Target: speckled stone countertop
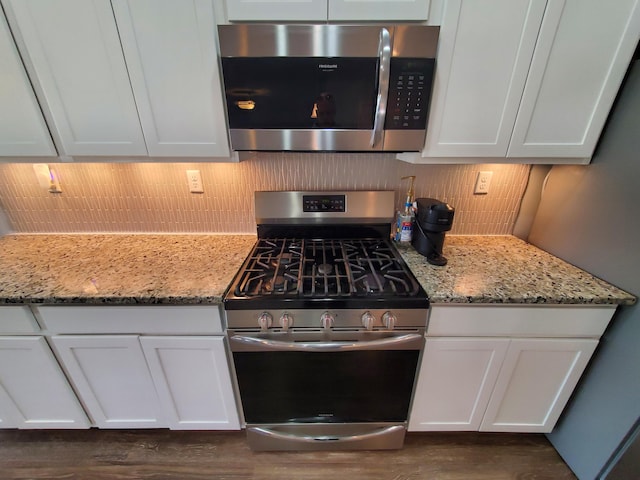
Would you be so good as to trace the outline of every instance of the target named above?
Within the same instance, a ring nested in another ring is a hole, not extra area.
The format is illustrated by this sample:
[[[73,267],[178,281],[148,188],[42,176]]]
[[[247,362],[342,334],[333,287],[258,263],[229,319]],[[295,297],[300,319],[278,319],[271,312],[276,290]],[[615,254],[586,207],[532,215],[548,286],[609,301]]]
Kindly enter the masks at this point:
[[[256,240],[254,235],[74,235],[11,235],[0,237],[0,303],[25,303],[170,304],[219,304],[226,289]]]
[[[119,235],[59,235],[11,235],[0,237],[0,303],[175,304],[219,304],[226,289],[256,240],[254,235]],[[633,304],[635,297],[529,244],[511,236],[451,236],[446,237],[444,254],[450,261],[445,267],[432,266],[410,246],[398,245],[400,252],[428,294],[433,304],[452,303]]]
[[[445,267],[432,266],[410,246],[398,243],[398,249],[429,296],[432,304],[447,303],[503,303],[526,304],[614,304],[629,305],[635,303],[635,297],[587,273],[532,245],[512,236],[446,236],[443,254],[449,260]]]

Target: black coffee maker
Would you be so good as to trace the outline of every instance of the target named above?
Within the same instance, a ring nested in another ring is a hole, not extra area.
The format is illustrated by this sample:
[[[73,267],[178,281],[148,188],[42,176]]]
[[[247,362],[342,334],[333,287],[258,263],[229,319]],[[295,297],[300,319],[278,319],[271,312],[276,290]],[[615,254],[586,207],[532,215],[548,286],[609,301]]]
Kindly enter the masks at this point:
[[[424,256],[430,264],[441,266],[446,265],[447,260],[442,254],[445,236],[445,232],[451,230],[455,209],[447,204],[438,200],[430,198],[416,198],[417,212],[412,238],[412,244],[417,251]]]

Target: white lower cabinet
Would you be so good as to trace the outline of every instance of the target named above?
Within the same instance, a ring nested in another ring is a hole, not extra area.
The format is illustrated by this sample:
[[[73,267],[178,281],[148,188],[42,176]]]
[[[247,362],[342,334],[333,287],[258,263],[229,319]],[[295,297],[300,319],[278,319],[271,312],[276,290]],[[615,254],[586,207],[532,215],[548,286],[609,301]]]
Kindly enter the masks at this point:
[[[615,306],[590,308],[586,307],[435,307],[432,310],[409,421],[409,431],[439,431],[550,432],[553,428],[596,348],[598,341],[615,310]]]
[[[24,306],[2,306],[0,310],[0,428],[89,428],[89,421],[44,337],[40,332],[40,328],[29,308]]]
[[[219,325],[220,319],[217,307],[56,307],[52,306],[39,308],[45,326],[60,333],[50,337],[56,352],[95,426],[102,428],[158,428],[228,430],[240,428],[224,341]],[[195,335],[177,335],[191,330]],[[218,335],[205,335],[210,331],[216,331]]]
[[[0,428],[43,429],[80,429],[89,427],[89,422],[82,408],[47,344],[43,336],[0,336]]]
[[[145,336],[140,339],[166,420],[172,429],[239,430],[240,426],[228,366],[223,337],[165,337]]]
[[[505,356],[509,341],[505,339],[440,338],[428,338],[426,341],[408,429],[418,431],[479,430],[485,410]]]
[[[51,338],[60,359],[66,368],[78,394],[97,427],[104,428],[153,428],[169,426],[162,415],[158,398],[137,336],[97,335],[59,335]]]
[[[538,432],[547,433],[552,430],[594,351],[599,341],[592,339],[512,339],[480,426],[480,431],[507,432]]]
[[[27,306],[0,306],[0,428],[39,429],[43,428],[66,429],[88,428],[91,424],[45,339],[35,318]]]

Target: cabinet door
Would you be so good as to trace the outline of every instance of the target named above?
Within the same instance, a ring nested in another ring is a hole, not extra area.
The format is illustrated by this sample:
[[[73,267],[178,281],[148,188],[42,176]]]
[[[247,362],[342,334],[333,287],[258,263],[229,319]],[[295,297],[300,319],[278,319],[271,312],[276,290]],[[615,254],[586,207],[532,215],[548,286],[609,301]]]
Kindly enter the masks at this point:
[[[46,124],[19,55],[12,36],[1,9],[0,10],[0,76],[2,84],[0,93],[0,156],[57,156]]]
[[[292,20],[323,21],[327,21],[327,0],[226,0],[227,12],[228,20],[233,21],[287,21]]]
[[[3,0],[3,4],[8,7],[10,22],[26,47],[22,54],[28,59],[41,93],[40,99],[46,106],[53,120],[52,128],[58,133],[65,155],[147,155],[146,149],[111,6],[109,0]]]
[[[640,31],[640,9],[638,0],[621,0],[605,5],[599,0],[549,0],[549,5],[543,22],[517,119],[508,155],[512,157],[544,156],[589,158],[592,154],[637,44]]]
[[[509,339],[435,338],[427,338],[423,354],[409,420],[409,431],[478,430],[509,343]]]
[[[20,337],[0,337],[0,338],[0,428],[13,427],[28,429],[52,428],[57,429],[76,429],[89,427],[89,422],[73,391],[69,385],[56,360],[43,337],[39,336]]]
[[[522,432],[535,432],[546,433],[551,431],[577,383],[597,345],[597,340],[583,339],[513,339],[510,345],[480,428],[483,431]]]
[[[148,337],[144,336],[140,338],[161,403],[171,429],[180,429],[238,430],[240,428],[223,337]]]
[[[167,427],[167,422],[162,418],[160,405],[142,349],[137,336],[124,336],[71,335],[67,336],[53,336],[52,340],[58,354],[70,376],[71,380],[94,422],[99,428],[132,428]]]
[[[333,21],[350,20],[380,20],[385,21],[404,20],[423,21],[428,19],[430,0],[329,0],[328,19]]]
[[[113,0],[113,5],[131,82],[136,100],[149,155],[154,156],[202,156],[206,157],[229,156],[228,138],[222,98],[222,90],[216,50],[216,28],[212,0]]]
[[[425,148],[422,155],[430,157],[504,157],[507,152],[515,120],[547,0],[490,0],[481,2],[470,0],[448,0],[446,4],[440,32],[436,72]]]

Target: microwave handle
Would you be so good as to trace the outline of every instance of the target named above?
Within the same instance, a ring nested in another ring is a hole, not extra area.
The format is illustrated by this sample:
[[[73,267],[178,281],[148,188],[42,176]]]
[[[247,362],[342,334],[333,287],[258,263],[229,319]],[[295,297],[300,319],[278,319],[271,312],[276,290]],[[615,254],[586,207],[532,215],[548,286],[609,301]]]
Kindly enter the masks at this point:
[[[384,126],[388,96],[390,71],[391,49],[391,41],[389,31],[385,28],[381,28],[380,32],[379,49],[379,68],[378,89],[374,125],[370,143],[371,147],[375,147],[379,140]]]

